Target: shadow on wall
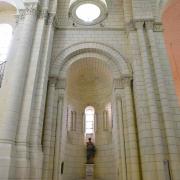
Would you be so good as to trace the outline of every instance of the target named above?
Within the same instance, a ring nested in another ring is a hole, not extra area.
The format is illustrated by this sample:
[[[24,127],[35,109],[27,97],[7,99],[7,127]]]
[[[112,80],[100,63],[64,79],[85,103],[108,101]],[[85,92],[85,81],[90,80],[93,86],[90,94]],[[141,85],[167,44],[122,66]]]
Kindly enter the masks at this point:
[[[175,82],[176,91],[180,104],[180,20],[179,22],[180,16],[180,1],[178,0],[172,0],[172,2],[170,2],[164,11],[162,18],[164,29],[165,42],[167,49],[171,65]]]

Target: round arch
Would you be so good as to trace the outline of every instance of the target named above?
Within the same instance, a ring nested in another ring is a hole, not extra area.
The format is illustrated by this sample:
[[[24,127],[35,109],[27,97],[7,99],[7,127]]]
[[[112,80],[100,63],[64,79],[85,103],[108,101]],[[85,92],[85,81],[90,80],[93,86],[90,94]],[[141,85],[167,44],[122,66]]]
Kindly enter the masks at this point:
[[[109,65],[113,73],[114,77],[118,77],[122,74],[123,75],[130,75],[132,74],[132,70],[130,65],[126,59],[116,50],[106,45],[100,43],[84,42],[86,43],[81,43],[75,44],[65,49],[58,53],[58,54],[53,60],[51,65],[50,76],[57,77],[66,76],[67,71],[71,64],[76,61],[83,58],[84,57],[95,57],[104,61]]]
[[[4,2],[9,4],[13,6],[18,9],[23,9],[24,8],[24,4],[23,0],[1,0],[1,2]]]

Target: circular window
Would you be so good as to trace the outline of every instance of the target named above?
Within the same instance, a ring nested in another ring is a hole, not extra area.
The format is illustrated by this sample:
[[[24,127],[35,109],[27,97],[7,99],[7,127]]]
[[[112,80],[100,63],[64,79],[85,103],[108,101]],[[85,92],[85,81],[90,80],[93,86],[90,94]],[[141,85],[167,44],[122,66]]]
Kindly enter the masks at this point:
[[[107,6],[105,0],[89,0],[85,2],[81,0],[72,0],[70,4],[69,13],[70,18],[72,18],[74,22],[78,23],[76,24],[87,25],[94,25],[100,22],[106,18],[107,14]]]
[[[83,4],[79,6],[76,10],[76,14],[78,18],[86,22],[91,22],[98,18],[100,15],[100,8],[94,4],[86,3],[88,4]]]

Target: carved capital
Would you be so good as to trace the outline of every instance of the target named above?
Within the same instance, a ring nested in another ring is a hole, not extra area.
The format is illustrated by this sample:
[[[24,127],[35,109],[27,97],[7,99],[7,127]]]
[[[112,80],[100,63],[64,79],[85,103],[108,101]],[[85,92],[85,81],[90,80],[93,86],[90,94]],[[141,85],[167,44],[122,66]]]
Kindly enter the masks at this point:
[[[155,23],[153,28],[154,32],[163,32],[163,27],[162,23]]]
[[[66,79],[58,79],[56,86],[56,89],[65,89],[66,87]]]
[[[16,16],[16,23],[18,23],[24,21],[26,15],[37,15],[39,6],[38,5],[37,3],[25,3],[25,9],[20,9],[18,10],[18,14]]]
[[[59,95],[59,99],[63,99],[65,94],[65,90],[63,89],[59,89],[59,93],[58,91]]]
[[[136,30],[135,23],[132,21],[130,21],[130,22],[126,24],[126,28],[127,32],[134,31]]]
[[[147,20],[149,21],[145,21],[145,26],[147,30],[153,30],[154,25],[154,21],[152,20]]]
[[[55,13],[48,13],[47,18],[46,24],[49,25],[53,25],[54,23],[55,17]]]
[[[16,23],[18,23],[24,21],[25,17],[25,9],[20,9],[19,8],[18,13],[16,16]]]
[[[48,10],[46,9],[41,9],[40,11],[39,9],[38,17],[41,19],[45,19],[47,22],[48,14]]]
[[[25,15],[37,15],[38,11],[39,11],[39,7],[38,3],[25,3]]]
[[[144,21],[142,20],[138,20],[134,22],[135,26],[137,30],[139,29],[143,29],[144,25]]]
[[[55,86],[57,82],[57,78],[53,77],[50,77],[48,82],[50,86]]]
[[[122,82],[124,89],[126,87],[130,87],[131,85],[132,77],[130,76],[125,76],[122,78]]]
[[[123,89],[123,85],[122,80],[121,78],[117,79],[114,79],[113,81],[113,85],[114,89]]]

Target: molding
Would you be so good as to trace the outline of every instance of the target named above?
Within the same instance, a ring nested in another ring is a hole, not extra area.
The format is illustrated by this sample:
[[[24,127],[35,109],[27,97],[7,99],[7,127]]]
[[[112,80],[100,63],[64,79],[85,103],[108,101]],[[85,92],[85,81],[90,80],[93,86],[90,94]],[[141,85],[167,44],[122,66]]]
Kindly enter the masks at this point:
[[[105,27],[99,27],[95,26],[97,27],[92,26],[76,27],[68,27],[58,26],[57,22],[55,25],[55,27],[56,29],[62,31],[68,30],[71,31],[90,31],[88,30],[93,31],[120,31],[125,32],[126,30],[125,28],[121,28]]]
[[[146,27],[146,29],[151,29],[155,32],[163,32],[163,26],[161,22],[156,22],[152,19],[147,19],[143,20],[133,20],[128,23],[124,26],[126,26],[126,31],[128,32],[135,31],[139,29],[144,29],[142,28]]]

